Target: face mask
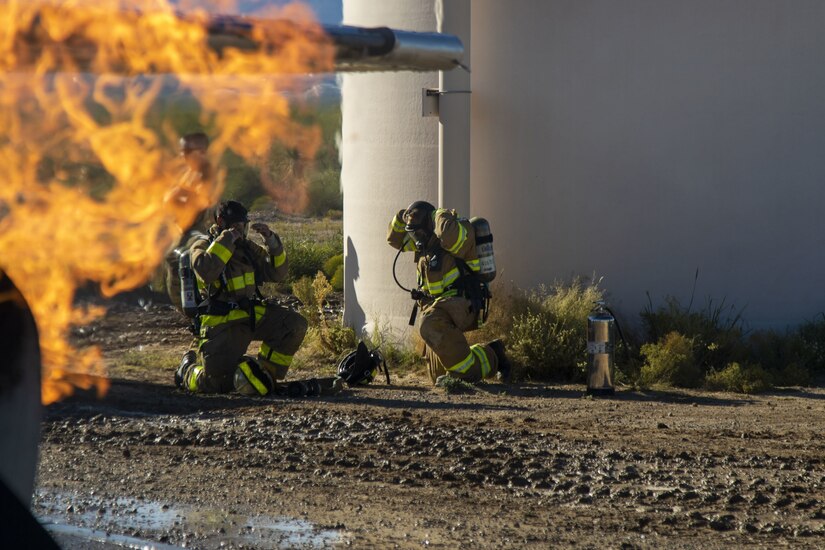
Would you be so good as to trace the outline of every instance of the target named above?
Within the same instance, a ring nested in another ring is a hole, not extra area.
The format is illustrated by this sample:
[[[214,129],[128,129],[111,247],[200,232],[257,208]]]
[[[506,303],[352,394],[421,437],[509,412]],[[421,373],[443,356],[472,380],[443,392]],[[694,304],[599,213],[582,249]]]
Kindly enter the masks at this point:
[[[431,238],[431,234],[427,230],[422,228],[419,228],[412,231],[408,231],[407,233],[410,238],[414,243],[416,248],[419,252],[424,251]]]

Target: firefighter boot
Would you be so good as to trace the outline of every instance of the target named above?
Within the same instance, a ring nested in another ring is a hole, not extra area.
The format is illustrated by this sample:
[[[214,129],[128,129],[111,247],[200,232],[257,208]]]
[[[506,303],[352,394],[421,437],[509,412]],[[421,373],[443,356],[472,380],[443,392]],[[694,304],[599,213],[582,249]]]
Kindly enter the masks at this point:
[[[184,355],[179,367],[176,371],[174,376],[175,386],[180,389],[182,389],[184,385],[184,377],[187,369],[197,361],[197,353],[193,350],[189,350]]]
[[[511,364],[506,355],[504,345],[502,341],[497,339],[488,344],[495,354],[498,361],[498,369],[499,379],[504,383],[510,383],[511,373]]]

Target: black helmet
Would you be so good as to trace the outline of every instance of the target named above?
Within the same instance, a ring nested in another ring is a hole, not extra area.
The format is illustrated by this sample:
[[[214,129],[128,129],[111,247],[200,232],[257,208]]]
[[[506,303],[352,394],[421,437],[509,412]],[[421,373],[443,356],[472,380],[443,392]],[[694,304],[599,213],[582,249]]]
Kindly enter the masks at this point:
[[[248,211],[242,204],[236,201],[230,200],[221,202],[216,211],[216,219],[221,218],[225,224],[230,224],[239,222],[248,223]]]
[[[201,151],[205,152],[208,148],[209,144],[209,138],[204,132],[196,132],[194,133],[187,134],[180,138],[179,144],[181,150],[185,155],[193,151]]]
[[[404,213],[405,230],[413,241],[418,251],[423,251],[429,244],[432,238],[434,230],[434,221],[433,214],[435,211],[435,207],[427,201],[415,201],[408,207]]]
[[[415,201],[405,210],[404,214],[405,230],[408,232],[413,232],[417,230],[422,229],[432,232],[433,228],[433,213],[436,209],[431,203],[424,201]]]
[[[358,345],[355,351],[348,354],[339,362],[338,369],[338,376],[344,380],[349,386],[353,386],[361,384],[368,384],[373,381],[377,373],[383,369],[386,376],[387,384],[390,385],[390,379],[384,358],[377,350],[370,352],[362,340]]]

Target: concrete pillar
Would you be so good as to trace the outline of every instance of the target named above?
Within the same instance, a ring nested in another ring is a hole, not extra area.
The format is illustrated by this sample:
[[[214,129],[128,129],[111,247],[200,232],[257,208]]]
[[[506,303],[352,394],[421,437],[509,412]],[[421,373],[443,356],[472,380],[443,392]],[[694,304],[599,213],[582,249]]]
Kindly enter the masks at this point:
[[[438,73],[398,72],[362,74],[345,73],[342,78],[342,183],[344,199],[345,303],[344,322],[358,331],[376,326],[406,335],[412,300],[393,282],[392,265],[395,252],[386,242],[386,230],[393,214],[418,199],[436,203],[438,199],[438,119],[422,117],[422,89],[438,87]],[[433,0],[343,0],[343,24],[363,26],[387,26],[404,30],[433,32],[437,28]],[[410,254],[403,254],[398,263],[398,278],[408,288],[415,285],[415,269]]]

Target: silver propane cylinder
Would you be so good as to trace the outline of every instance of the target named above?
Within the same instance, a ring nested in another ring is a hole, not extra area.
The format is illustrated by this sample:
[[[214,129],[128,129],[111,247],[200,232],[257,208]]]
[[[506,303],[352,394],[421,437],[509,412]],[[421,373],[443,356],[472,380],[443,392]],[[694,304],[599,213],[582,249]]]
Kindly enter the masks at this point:
[[[587,380],[587,395],[611,395],[615,394],[614,379],[615,322],[614,316],[607,309],[604,301],[597,301],[587,320],[587,351],[588,357]]]
[[[480,279],[484,282],[492,282],[496,275],[496,268],[493,247],[493,237],[489,223],[485,218],[479,217],[474,217],[469,220],[473,227],[475,232],[476,250],[479,261],[480,268],[478,274]]]
[[[192,317],[197,312],[198,302],[197,290],[194,276],[191,265],[190,252],[187,250],[180,254],[179,261],[179,271],[181,286],[181,307],[186,315]]]

